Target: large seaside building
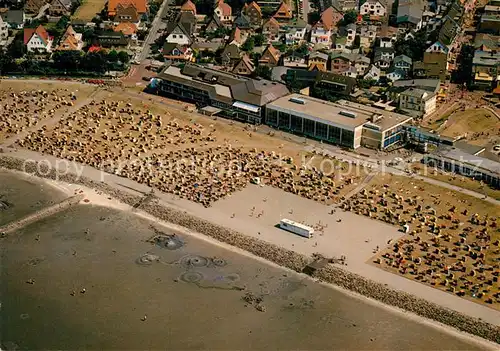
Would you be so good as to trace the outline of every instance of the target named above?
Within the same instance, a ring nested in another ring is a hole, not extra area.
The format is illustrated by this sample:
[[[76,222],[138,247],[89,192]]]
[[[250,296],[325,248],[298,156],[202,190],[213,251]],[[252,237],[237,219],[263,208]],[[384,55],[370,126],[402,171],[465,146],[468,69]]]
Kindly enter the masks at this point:
[[[265,80],[252,79],[194,64],[186,64],[185,67],[169,65],[158,74],[158,93],[194,103],[201,108],[206,108],[210,113],[215,114],[249,123],[258,124],[262,123],[263,112],[266,104],[290,93],[285,85]]]
[[[491,160],[486,158],[471,154],[454,147],[442,147],[433,153],[425,155],[423,161],[430,166],[437,167],[449,172],[452,172],[483,181],[496,188],[500,188],[500,163]]]
[[[380,149],[385,149],[403,140],[405,132],[403,126],[411,121],[411,117],[344,100],[334,103],[298,94],[292,94],[280,98],[266,105],[265,124],[284,130],[318,139],[330,143],[337,144],[354,149],[363,146]]]

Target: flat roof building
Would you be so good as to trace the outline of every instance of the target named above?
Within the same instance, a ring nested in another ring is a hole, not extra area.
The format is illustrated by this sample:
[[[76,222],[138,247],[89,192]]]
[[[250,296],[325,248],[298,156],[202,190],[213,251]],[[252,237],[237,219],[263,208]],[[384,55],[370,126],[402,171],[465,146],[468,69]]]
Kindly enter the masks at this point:
[[[261,123],[264,106],[268,103],[289,93],[288,89],[282,84],[261,79],[252,79],[194,64],[187,64],[183,66],[168,65],[158,74],[158,92],[175,98],[195,103],[200,107],[210,106],[220,109],[219,115],[249,123]]]
[[[468,153],[458,148],[452,147],[442,147],[430,154],[425,155],[423,161],[427,164],[431,166],[440,168],[446,171],[452,172],[483,181],[495,188],[500,188],[500,163],[489,159]]]
[[[404,132],[403,125],[411,121],[411,117],[387,111],[364,105],[343,100],[334,103],[298,94],[293,94],[279,98],[266,106],[265,124],[285,130],[304,135],[327,142],[344,146],[355,149],[362,146],[380,149],[385,149],[403,139]]]

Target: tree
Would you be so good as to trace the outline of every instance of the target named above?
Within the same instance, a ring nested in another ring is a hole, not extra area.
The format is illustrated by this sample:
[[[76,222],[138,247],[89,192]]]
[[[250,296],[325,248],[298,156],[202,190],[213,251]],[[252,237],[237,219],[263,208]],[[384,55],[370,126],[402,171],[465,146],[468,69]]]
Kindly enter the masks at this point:
[[[107,63],[103,53],[99,52],[96,52],[92,53],[87,53],[84,57],[82,61],[82,67],[84,70],[96,72],[100,73],[104,73],[106,71],[107,67]]]
[[[81,65],[82,59],[82,53],[79,51],[58,51],[53,54],[52,58],[54,62],[54,67],[60,70],[74,71],[79,69]]]
[[[345,26],[352,23],[355,23],[357,19],[358,14],[356,10],[349,10],[347,11],[346,11],[342,20],[341,21],[341,25]]]
[[[127,64],[128,63],[130,59],[129,54],[125,51],[122,51],[118,52],[118,60],[122,62],[123,64]]]
[[[255,41],[253,36],[251,36],[245,41],[241,47],[242,50],[245,51],[251,51],[254,49],[255,45]]]
[[[421,61],[423,57],[423,54],[426,48],[427,34],[425,30],[421,30],[415,34],[415,37],[407,40],[403,38],[397,40],[394,46],[396,55],[400,55],[403,54],[409,57],[414,61]]]
[[[67,27],[69,23],[70,19],[69,17],[64,15],[65,16],[62,16],[56,24],[56,28],[60,29],[61,30],[65,30]]]
[[[254,40],[255,47],[256,46],[262,46],[266,40],[266,37],[262,34],[260,33],[253,36]]]
[[[111,50],[107,55],[107,61],[114,63],[118,61],[119,59],[118,52],[115,50]]]
[[[15,59],[23,57],[26,54],[27,50],[26,46],[24,44],[23,39],[16,37],[9,47],[7,52],[9,56]]]
[[[270,80],[272,76],[272,70],[270,67],[262,65],[261,65],[257,67],[253,73],[255,76],[260,77],[265,79]]]

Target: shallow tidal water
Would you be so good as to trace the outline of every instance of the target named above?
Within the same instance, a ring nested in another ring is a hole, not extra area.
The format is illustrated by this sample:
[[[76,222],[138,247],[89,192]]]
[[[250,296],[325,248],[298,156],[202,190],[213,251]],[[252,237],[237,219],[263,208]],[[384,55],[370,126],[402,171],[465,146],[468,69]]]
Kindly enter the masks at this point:
[[[244,349],[248,350],[297,349],[406,350],[415,349],[480,350],[479,346],[453,336],[439,329],[413,321],[391,311],[318,284],[308,279],[190,236],[178,235],[129,211],[125,212],[91,205],[79,205],[57,215],[44,219],[0,240],[1,257],[0,312],[0,339],[3,349],[37,350],[42,349],[191,349]],[[27,205],[26,194],[37,194],[34,198],[43,205],[65,196],[56,192],[37,192],[33,184],[2,177],[8,183],[0,183],[0,193],[8,193],[13,206],[1,212],[0,223],[26,215],[34,208]],[[242,298],[248,293],[262,299],[260,312],[255,303],[248,303]],[[164,241],[150,242],[154,237],[160,237]]]

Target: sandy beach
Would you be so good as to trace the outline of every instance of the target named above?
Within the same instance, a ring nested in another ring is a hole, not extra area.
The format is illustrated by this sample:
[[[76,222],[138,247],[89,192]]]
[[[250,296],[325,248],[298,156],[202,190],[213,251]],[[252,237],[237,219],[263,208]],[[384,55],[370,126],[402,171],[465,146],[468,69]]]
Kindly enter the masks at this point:
[[[51,192],[35,191],[20,180],[16,188],[19,195],[33,194],[44,200],[65,198],[83,190],[88,201],[21,229],[2,240],[1,328],[2,332],[2,349],[163,349],[333,349],[465,349],[469,350],[494,349],[492,345],[452,331],[447,328],[433,326],[380,305],[319,284],[306,276],[266,263],[221,243],[217,243],[178,227],[160,222],[137,210],[81,186],[58,183],[48,186]],[[175,235],[180,245],[167,246],[150,242],[153,237]],[[30,182],[41,187],[44,183],[32,178]],[[263,301],[250,301],[249,296]],[[7,191],[2,182],[1,193]]]

